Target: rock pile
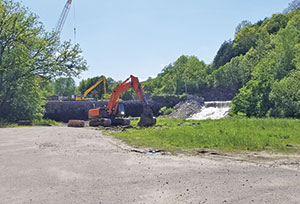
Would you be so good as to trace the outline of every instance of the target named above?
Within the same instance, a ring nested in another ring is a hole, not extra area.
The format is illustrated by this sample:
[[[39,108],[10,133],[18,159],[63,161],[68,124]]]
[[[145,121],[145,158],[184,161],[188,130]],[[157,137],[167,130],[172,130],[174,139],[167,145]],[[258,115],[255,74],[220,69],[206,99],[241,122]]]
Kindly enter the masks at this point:
[[[167,117],[174,118],[187,118],[191,116],[196,113],[200,112],[201,110],[204,106],[204,100],[202,97],[194,96],[189,96],[188,95],[187,100],[179,102],[178,104],[174,106],[174,111]]]

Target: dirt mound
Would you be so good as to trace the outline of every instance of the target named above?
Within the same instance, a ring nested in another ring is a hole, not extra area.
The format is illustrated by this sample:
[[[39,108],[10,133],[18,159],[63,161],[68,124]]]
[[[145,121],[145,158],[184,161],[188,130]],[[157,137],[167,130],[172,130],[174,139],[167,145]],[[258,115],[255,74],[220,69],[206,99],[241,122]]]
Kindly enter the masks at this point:
[[[204,106],[204,100],[202,97],[192,96],[188,96],[187,100],[178,103],[178,104],[174,106],[174,111],[167,117],[174,118],[187,118],[191,116],[196,113],[200,112],[201,110]]]

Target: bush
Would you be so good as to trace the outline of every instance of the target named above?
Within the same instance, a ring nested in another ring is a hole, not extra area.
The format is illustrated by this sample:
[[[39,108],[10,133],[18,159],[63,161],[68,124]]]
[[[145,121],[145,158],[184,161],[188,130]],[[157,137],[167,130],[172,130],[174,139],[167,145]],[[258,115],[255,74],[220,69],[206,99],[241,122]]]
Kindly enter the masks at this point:
[[[179,95],[180,102],[181,101],[187,100],[188,97],[187,94],[183,94]]]
[[[161,115],[167,115],[171,114],[174,110],[173,108],[162,107],[159,112]]]

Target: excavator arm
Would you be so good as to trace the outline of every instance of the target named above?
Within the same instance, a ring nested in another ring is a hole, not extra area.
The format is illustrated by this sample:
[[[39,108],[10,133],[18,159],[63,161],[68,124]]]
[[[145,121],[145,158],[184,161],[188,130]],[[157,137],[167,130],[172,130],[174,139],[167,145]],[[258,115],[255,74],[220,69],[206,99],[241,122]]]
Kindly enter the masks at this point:
[[[137,95],[139,100],[144,104],[148,104],[143,90],[139,82],[138,78],[132,75],[128,78],[117,87],[114,89],[112,93],[109,101],[107,107],[109,116],[110,115],[117,115],[118,101],[120,95],[128,90],[128,89],[133,88],[135,91]]]
[[[104,87],[104,91],[105,97],[105,99],[107,94],[106,91],[106,78],[104,77],[103,76],[100,80],[95,83],[95,84],[85,91],[82,97],[76,97],[77,102],[79,100],[86,100],[87,95],[102,82],[103,82]]]

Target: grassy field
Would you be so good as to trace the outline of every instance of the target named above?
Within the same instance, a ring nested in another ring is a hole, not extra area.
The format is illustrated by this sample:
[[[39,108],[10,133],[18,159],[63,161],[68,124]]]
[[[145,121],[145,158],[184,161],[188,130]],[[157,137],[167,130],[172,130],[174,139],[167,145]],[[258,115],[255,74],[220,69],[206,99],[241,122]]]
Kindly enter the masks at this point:
[[[61,122],[57,122],[53,120],[46,119],[42,119],[40,120],[34,120],[33,122],[34,126],[50,126],[63,124]],[[18,126],[18,124],[16,123],[11,123],[3,121],[0,121],[0,128],[10,128],[21,127],[25,127],[23,126]]]
[[[265,150],[275,152],[296,152],[300,153],[300,120],[282,119],[229,118],[229,119],[216,120],[196,121],[174,120],[162,118],[158,118],[157,125],[156,127],[144,129],[129,129],[123,132],[116,132],[111,134],[133,146],[151,147],[174,152],[187,149],[206,148],[214,149],[224,151],[263,151]],[[193,126],[186,124],[179,126],[180,123],[199,123],[199,125]]]

